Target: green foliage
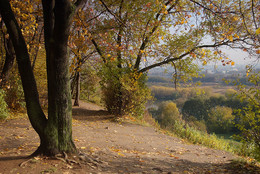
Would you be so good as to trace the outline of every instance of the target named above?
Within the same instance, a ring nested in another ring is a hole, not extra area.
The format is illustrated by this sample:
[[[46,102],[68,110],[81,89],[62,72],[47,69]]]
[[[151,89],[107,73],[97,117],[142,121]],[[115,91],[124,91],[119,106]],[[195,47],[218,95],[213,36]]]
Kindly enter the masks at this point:
[[[8,84],[5,91],[6,91],[6,95],[5,100],[8,106],[11,110],[15,110],[17,111],[25,109],[26,105],[25,103],[24,94],[22,86],[21,81],[17,76],[19,75],[17,74],[15,74],[9,79]]]
[[[9,113],[6,102],[5,101],[5,91],[2,89],[0,89],[0,119],[5,119],[7,118]]]
[[[236,137],[240,139],[247,147],[251,147],[253,150],[252,149],[252,153],[259,161],[260,159],[260,95],[259,84],[260,76],[259,72],[257,73],[253,73],[249,76],[248,77],[248,81],[254,84],[256,86],[252,86],[249,88],[247,88],[243,85],[238,85],[238,88],[240,92],[238,96],[240,100],[244,101],[246,100],[249,104],[245,107],[236,110],[239,120],[236,125],[237,127],[241,132],[242,133],[236,136]]]
[[[183,113],[185,119],[186,119],[190,116],[194,116],[197,120],[203,120],[207,121],[208,119],[208,106],[204,99],[200,97],[195,97],[197,98],[192,98],[188,100],[184,103],[184,105],[182,109],[182,113]]]
[[[200,120],[200,121],[195,118],[196,117],[190,116],[189,118],[184,121],[191,127],[195,128],[195,129],[203,132],[207,132],[207,126],[204,120]]]
[[[81,69],[81,80],[80,78],[81,92],[80,90],[81,99],[90,101],[96,103],[100,104],[101,103],[100,94],[99,96],[100,91],[99,83],[99,78],[96,71],[92,67],[88,65],[84,65]]]
[[[232,122],[235,117],[232,113],[233,112],[231,108],[223,106],[218,106],[211,108],[209,112],[209,117],[207,122],[208,128],[210,132],[221,133],[226,133],[231,131],[233,127],[233,122]]]
[[[208,147],[225,150],[236,153],[241,153],[241,145],[231,140],[230,141],[224,140],[226,139],[219,138],[214,134],[208,134],[205,132],[200,131],[186,124],[182,121],[176,121],[171,131],[178,136],[187,140],[195,144],[200,144],[204,145]]]
[[[101,69],[103,70],[100,72],[101,78],[100,84],[102,89],[105,105],[108,111],[118,116],[127,115],[131,115],[137,117],[142,117],[144,112],[145,106],[148,100],[151,99],[150,92],[149,88],[145,84],[146,79],[146,75],[138,73],[132,72],[127,68],[123,69],[115,68],[107,66]]]
[[[156,118],[156,119],[158,122],[163,128],[170,127],[173,125],[176,120],[181,120],[181,116],[177,107],[176,104],[170,101],[165,101],[167,102],[162,102],[159,107],[157,111]]]

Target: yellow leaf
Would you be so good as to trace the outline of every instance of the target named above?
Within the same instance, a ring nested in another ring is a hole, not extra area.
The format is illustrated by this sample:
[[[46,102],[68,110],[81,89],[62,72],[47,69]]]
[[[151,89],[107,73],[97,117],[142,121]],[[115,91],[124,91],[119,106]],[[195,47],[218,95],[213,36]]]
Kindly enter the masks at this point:
[[[260,54],[260,50],[258,50],[257,49],[256,54]]]
[[[207,61],[203,61],[203,65],[206,65],[207,63]]]
[[[233,67],[235,64],[235,62],[232,61],[231,64]]]
[[[238,19],[238,17],[233,17],[234,21],[237,21]]]
[[[81,147],[81,149],[86,149],[86,147]]]
[[[240,37],[236,34],[234,34],[234,37],[238,38]]]
[[[259,35],[260,33],[260,29],[259,27],[256,31],[256,34]]]
[[[120,153],[117,154],[120,156],[126,156],[124,154]]]
[[[229,35],[231,36],[228,36],[228,38],[232,43],[233,39],[233,36]]]
[[[172,154],[168,155],[171,157],[176,157]]]
[[[107,54],[107,57],[111,57],[111,55],[109,54]]]
[[[161,39],[163,40],[164,38],[162,35]]]

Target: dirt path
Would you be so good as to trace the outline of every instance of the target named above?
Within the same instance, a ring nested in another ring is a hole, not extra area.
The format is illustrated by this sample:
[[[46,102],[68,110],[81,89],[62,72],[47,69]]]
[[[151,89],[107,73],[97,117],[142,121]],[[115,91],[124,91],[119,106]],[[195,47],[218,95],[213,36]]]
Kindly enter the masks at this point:
[[[39,144],[39,140],[36,134],[30,125],[28,120],[24,118],[10,120],[0,123],[0,173],[72,173],[167,173],[258,173],[260,170],[248,171],[248,168],[240,168],[230,164],[230,160],[235,159],[235,156],[227,152],[211,149],[197,145],[186,144],[181,139],[162,134],[151,127],[146,127],[128,123],[118,123],[110,120],[111,116],[105,111],[101,107],[91,104],[82,103],[80,107],[73,108],[73,137],[75,142],[81,153],[81,157],[86,159],[81,165],[64,163],[60,160],[49,160],[42,158],[36,158],[26,163],[20,168],[19,164],[27,160],[24,158],[29,155],[36,149]]]

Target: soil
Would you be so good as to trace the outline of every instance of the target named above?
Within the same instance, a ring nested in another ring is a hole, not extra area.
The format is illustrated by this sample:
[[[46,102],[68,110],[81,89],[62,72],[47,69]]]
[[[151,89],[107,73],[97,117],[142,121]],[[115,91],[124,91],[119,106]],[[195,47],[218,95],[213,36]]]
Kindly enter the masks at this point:
[[[179,138],[163,134],[155,128],[150,126],[146,126],[130,123],[127,121],[119,121],[115,122],[112,115],[110,115],[101,107],[93,104],[80,102],[80,107],[73,107],[73,138],[79,150],[79,157],[74,157],[63,154],[63,157],[52,158],[40,157],[28,158],[37,148],[39,144],[39,138],[30,124],[27,118],[19,118],[6,120],[0,123],[0,174],[11,173],[24,173],[28,174],[43,173],[61,173],[65,174],[72,173],[148,173],[163,173],[172,174],[176,173],[195,174],[206,173],[204,174],[219,173],[260,173],[260,169],[257,167],[239,165],[231,161],[239,157],[224,151],[209,148],[199,145],[190,144]]]

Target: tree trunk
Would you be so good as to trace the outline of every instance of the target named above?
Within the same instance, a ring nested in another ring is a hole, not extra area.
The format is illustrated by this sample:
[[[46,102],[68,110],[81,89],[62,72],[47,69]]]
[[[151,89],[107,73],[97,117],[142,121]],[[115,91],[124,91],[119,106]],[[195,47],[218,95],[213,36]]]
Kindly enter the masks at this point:
[[[28,116],[33,127],[40,137],[44,135],[44,128],[47,124],[47,120],[43,112],[39,102],[39,98],[36,84],[32,69],[31,68],[31,64],[25,41],[23,37],[20,29],[13,13],[10,5],[8,0],[0,0],[0,13],[2,17],[13,44],[17,60],[19,73],[21,77],[25,97],[27,112]]]
[[[74,106],[79,106],[80,92],[80,72],[77,72],[76,77],[76,92],[75,97]]]
[[[7,28],[9,34],[13,43],[18,65],[18,69],[21,77],[26,103],[28,116],[33,127],[40,137],[40,146],[33,155],[42,154],[49,156],[64,152],[71,153],[76,152],[76,148],[72,140],[72,109],[70,88],[69,79],[69,62],[67,46],[69,31],[73,14],[84,1],[85,0],[77,0],[73,6],[71,0],[55,0],[42,0],[44,17],[44,31],[46,55],[47,67],[48,89],[48,120],[46,119],[39,102],[39,98],[37,88],[32,69],[26,44],[11,8],[9,0],[0,0],[0,13]]]
[[[15,58],[15,53],[14,48],[12,43],[11,38],[6,38],[4,33],[3,32],[4,38],[3,37],[4,41],[4,45],[6,56],[4,66],[2,70],[2,72],[0,76],[1,81],[0,82],[0,86],[2,86],[8,81],[10,72],[13,66]]]
[[[69,77],[69,62],[67,46],[68,39],[70,26],[72,19],[72,7],[70,1],[66,0],[61,2],[57,1],[49,3],[43,0],[44,14],[44,21],[48,21],[46,26],[44,26],[46,31],[48,31],[45,35],[45,43],[47,59],[47,66],[48,88],[49,93],[48,96],[48,104],[49,108],[48,117],[49,118],[47,127],[46,132],[47,146],[45,146],[49,151],[53,151],[54,154],[58,152],[63,152],[72,153],[76,152],[75,146],[72,140],[72,109],[70,88]]]

